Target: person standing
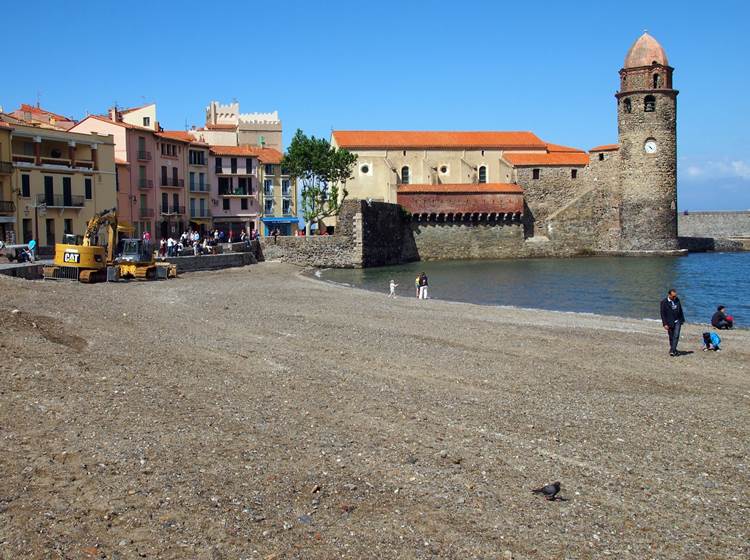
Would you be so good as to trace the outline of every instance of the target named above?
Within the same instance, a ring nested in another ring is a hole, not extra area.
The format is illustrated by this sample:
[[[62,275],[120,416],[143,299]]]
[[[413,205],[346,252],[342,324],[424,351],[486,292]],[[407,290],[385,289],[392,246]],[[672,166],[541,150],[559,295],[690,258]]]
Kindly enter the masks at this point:
[[[391,278],[389,285],[389,297],[391,297],[395,298],[396,296],[396,291],[395,293],[396,287],[399,285],[392,279]]]
[[[420,294],[420,285],[421,275],[417,275],[415,279],[415,288],[416,296],[419,300]]]
[[[428,299],[428,279],[426,274],[423,271],[420,276],[419,283],[419,299]]]
[[[670,346],[669,356],[679,356],[677,348],[682,324],[685,322],[683,310],[679,299],[676,290],[672,288],[668,292],[666,298],[661,301],[660,308],[661,319],[664,327],[668,334]]]

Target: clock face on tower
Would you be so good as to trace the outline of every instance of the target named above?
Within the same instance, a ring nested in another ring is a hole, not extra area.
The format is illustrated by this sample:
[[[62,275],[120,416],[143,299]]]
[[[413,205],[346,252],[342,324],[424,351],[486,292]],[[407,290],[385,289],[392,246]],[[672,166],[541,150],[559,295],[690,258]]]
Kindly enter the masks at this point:
[[[647,154],[652,154],[656,153],[657,149],[657,144],[655,140],[653,139],[649,139],[645,142],[644,147],[644,149]]]

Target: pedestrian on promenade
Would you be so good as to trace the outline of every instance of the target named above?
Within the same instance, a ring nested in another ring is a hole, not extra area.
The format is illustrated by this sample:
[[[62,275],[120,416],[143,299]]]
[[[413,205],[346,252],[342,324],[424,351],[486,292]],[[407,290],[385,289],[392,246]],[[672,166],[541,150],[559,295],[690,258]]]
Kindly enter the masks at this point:
[[[428,279],[426,273],[422,272],[419,279],[419,299],[428,299]]]
[[[160,241],[158,252],[159,257],[165,257],[166,253],[166,249],[167,245],[166,241],[162,238]]]
[[[389,285],[389,297],[391,297],[395,298],[396,296],[395,290],[398,285],[393,279],[391,279]]]
[[[279,234],[280,233],[278,228],[275,228],[272,233],[273,239],[274,239],[274,243],[277,243]]]
[[[668,292],[666,298],[661,301],[660,308],[661,319],[664,327],[669,337],[670,349],[669,355],[674,357],[679,355],[677,348],[682,324],[685,322],[683,310],[679,299],[676,290],[672,288]]]
[[[28,248],[31,258],[32,259],[28,262],[33,262],[36,258],[37,257],[36,250],[37,246],[37,242],[35,239],[31,239],[28,244]]]
[[[711,321],[712,326],[718,329],[733,329],[733,317],[732,317],[726,313],[726,307],[722,305],[719,305],[716,312],[713,315]]]
[[[417,276],[415,279],[415,285],[416,297],[419,298],[420,296],[420,281],[421,277],[422,276],[418,275]]]

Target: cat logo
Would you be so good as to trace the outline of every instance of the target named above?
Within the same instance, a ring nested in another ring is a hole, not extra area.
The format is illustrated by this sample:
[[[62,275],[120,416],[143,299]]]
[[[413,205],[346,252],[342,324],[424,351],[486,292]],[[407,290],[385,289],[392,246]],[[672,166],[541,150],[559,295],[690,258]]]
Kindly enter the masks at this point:
[[[76,264],[80,263],[80,253],[66,252],[65,251],[63,259],[65,263],[71,263]]]

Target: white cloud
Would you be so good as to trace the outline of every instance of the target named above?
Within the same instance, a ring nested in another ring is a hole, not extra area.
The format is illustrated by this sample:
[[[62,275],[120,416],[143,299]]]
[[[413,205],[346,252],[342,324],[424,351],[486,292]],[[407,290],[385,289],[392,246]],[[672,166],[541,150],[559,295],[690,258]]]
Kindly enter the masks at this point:
[[[750,180],[750,162],[742,160],[726,158],[718,160],[695,158],[692,157],[688,158],[681,158],[681,164],[678,168],[681,176],[685,173],[683,178],[687,180],[710,179],[731,179]]]

